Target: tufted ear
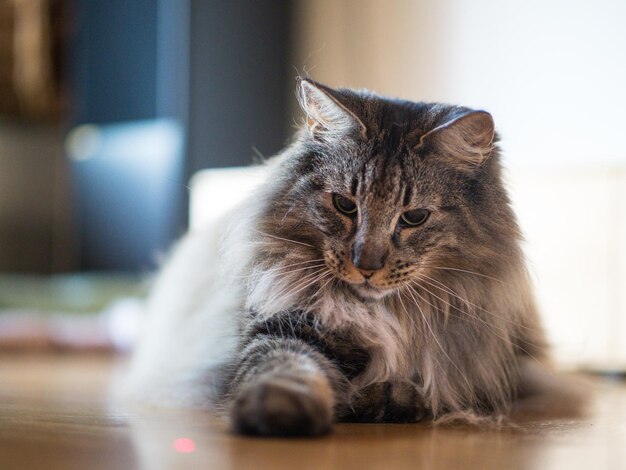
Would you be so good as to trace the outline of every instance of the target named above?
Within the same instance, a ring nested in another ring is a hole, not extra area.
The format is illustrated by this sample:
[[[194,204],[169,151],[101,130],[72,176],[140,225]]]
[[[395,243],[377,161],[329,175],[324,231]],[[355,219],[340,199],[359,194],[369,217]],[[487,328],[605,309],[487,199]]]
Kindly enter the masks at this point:
[[[420,139],[418,147],[426,144],[431,145],[441,154],[447,157],[451,157],[458,163],[478,166],[484,162],[492,152],[495,135],[495,128],[492,116],[484,111],[469,111],[464,114],[456,117],[424,134]]]
[[[350,110],[338,91],[308,79],[300,79],[298,90],[298,99],[301,106],[306,115],[306,120],[309,131],[314,137],[325,139],[333,137],[343,137],[356,130],[361,136],[365,136],[367,129],[361,120]]]

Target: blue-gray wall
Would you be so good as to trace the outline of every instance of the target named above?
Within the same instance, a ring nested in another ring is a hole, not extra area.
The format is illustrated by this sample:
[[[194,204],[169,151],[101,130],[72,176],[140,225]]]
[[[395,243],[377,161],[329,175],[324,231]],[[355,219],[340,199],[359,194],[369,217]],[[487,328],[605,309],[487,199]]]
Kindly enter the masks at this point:
[[[71,119],[75,123],[107,123],[128,120],[144,119],[156,117],[157,25],[158,2],[154,0],[76,0],[74,4],[74,22],[76,32],[72,42],[70,58],[73,114]]]
[[[191,5],[190,102],[189,143],[190,171],[208,167],[250,164],[253,154],[253,147],[265,155],[277,152],[283,145],[291,130],[288,115],[289,100],[293,95],[295,70],[290,62],[290,32],[291,2],[286,0],[216,1],[192,0]]]

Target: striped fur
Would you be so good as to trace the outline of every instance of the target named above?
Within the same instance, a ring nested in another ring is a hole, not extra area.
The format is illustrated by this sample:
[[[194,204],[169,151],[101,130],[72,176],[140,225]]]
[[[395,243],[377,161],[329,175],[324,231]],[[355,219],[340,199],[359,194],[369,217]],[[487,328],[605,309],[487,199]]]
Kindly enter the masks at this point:
[[[499,154],[490,115],[460,107],[386,99],[368,92],[332,89],[309,80],[302,80],[299,93],[308,121],[291,145],[266,163],[267,181],[255,196],[233,211],[207,234],[192,234],[183,240],[161,275],[148,306],[150,320],[127,382],[127,395],[171,403],[202,405],[218,402],[228,407],[236,431],[265,435],[314,435],[328,432],[334,420],[410,422],[462,414],[469,416],[500,416],[507,413],[523,385],[522,369],[527,361],[545,361],[545,344],[519,243],[520,233],[500,176]],[[355,265],[354,246],[358,243],[381,256],[385,264],[368,278]],[[401,226],[400,214],[419,207],[431,212],[425,224],[413,228]],[[354,200],[359,210],[351,217],[340,212],[333,204],[333,193]]]

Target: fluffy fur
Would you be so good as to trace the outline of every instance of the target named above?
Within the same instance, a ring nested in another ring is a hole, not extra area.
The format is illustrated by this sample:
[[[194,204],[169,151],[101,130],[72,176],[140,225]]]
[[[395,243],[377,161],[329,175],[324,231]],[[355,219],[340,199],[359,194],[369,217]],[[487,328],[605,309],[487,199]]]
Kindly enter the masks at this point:
[[[544,339],[519,244],[520,232],[501,181],[499,155],[490,114],[453,106],[392,100],[363,91],[335,90],[310,80],[301,80],[298,96],[308,119],[290,146],[266,163],[267,181],[256,194],[209,230],[183,238],[162,271],[148,303],[148,321],[126,384],[126,394],[137,399],[184,405],[225,404],[238,432],[267,435],[313,435],[328,432],[334,420],[407,422],[456,416],[497,417],[507,413],[523,388],[525,363],[545,361]],[[426,222],[414,227],[402,223],[401,215],[416,208],[430,211]],[[337,194],[353,202],[358,208],[352,216],[341,212],[334,201]]]

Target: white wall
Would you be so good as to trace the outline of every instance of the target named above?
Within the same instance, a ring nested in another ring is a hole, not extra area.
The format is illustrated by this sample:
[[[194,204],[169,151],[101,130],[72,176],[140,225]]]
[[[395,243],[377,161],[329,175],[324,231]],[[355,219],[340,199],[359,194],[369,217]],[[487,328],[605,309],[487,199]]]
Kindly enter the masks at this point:
[[[297,11],[298,51],[294,60],[298,68],[331,85],[370,88],[384,94],[412,99],[452,102],[487,109],[495,115],[509,158],[524,162],[564,162],[626,161],[626,139],[622,139],[626,96],[626,2],[619,0],[529,0],[522,2],[500,2],[488,0],[301,0]]]
[[[626,171],[609,166],[598,165],[591,168],[573,168],[564,166],[553,168],[512,167],[506,173],[515,207],[526,236],[526,253],[546,325],[558,359],[563,365],[608,370],[626,370],[626,253],[623,246],[626,236]]]

